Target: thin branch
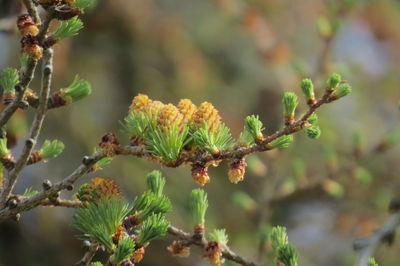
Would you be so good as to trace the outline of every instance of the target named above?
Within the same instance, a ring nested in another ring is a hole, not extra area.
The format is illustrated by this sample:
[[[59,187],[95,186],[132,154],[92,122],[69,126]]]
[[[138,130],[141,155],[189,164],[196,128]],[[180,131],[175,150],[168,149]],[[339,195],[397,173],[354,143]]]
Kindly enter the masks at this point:
[[[34,20],[37,24],[41,24],[41,20],[36,6],[32,0],[23,0],[25,6],[29,14]]]
[[[168,228],[168,232],[169,234],[179,238],[180,239],[185,240],[189,243],[195,245],[205,248],[207,244],[207,241],[198,239],[193,237],[194,236],[182,230],[171,225]],[[261,264],[254,262],[251,261],[242,256],[239,255],[232,251],[229,247],[225,247],[222,251],[222,257],[228,260],[230,260],[245,266],[261,266]]]
[[[97,251],[99,247],[100,246],[96,243],[93,243],[88,249],[85,253],[83,257],[80,261],[75,264],[75,266],[85,266],[89,265],[94,256]]]
[[[78,200],[73,200],[57,199],[53,200],[45,199],[39,204],[42,206],[57,207],[76,208],[81,208],[84,206],[82,202]]]
[[[367,238],[360,239],[356,240],[353,246],[355,250],[359,252],[357,261],[355,265],[358,266],[366,266],[368,261],[370,257],[373,257],[375,251],[380,243],[386,241],[389,235],[394,234],[396,229],[400,224],[400,210],[391,216],[373,235]]]
[[[14,169],[6,181],[0,199],[0,207],[4,207],[7,200],[14,187],[18,177],[20,173],[27,163],[30,155],[36,142],[42,126],[45,116],[47,109],[47,101],[50,91],[51,82],[53,69],[52,58],[53,60],[53,49],[47,49],[44,54],[42,83],[40,95],[40,103],[33,122],[30,133],[30,138],[26,142],[22,153],[20,157],[17,161]]]

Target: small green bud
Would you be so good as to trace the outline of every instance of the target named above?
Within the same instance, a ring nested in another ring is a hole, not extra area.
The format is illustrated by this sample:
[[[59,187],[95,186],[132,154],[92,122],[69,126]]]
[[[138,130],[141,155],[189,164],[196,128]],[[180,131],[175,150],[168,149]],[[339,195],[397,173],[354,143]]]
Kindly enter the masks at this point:
[[[282,102],[283,104],[284,114],[285,118],[285,122],[288,124],[292,123],[294,120],[294,116],[295,110],[298,104],[297,95],[293,93],[289,92],[285,92],[283,96]]]
[[[62,21],[58,26],[56,30],[53,35],[56,40],[58,41],[65,38],[71,37],[77,35],[79,31],[83,28],[83,22],[76,16],[71,19],[66,21]]]
[[[325,179],[322,186],[325,192],[329,194],[331,196],[335,198],[341,198],[344,194],[344,190],[342,185],[337,182],[330,179]]]
[[[89,265],[92,266],[103,266],[103,264],[102,263],[97,261],[98,262],[93,262]]]
[[[32,196],[38,193],[40,191],[34,190],[32,187],[28,187],[28,189],[27,187],[22,195],[23,197],[27,197],[27,198]]]
[[[205,223],[205,214],[208,207],[208,205],[207,194],[201,189],[195,189],[191,191],[190,200],[190,209],[192,213],[193,220],[196,226],[197,225],[204,225]]]
[[[64,150],[64,145],[61,141],[55,140],[52,141],[46,140],[43,145],[40,151],[40,155],[43,160],[56,157]]]
[[[228,236],[225,229],[214,229],[214,231],[210,233],[209,232],[208,238],[209,240],[214,241],[215,241],[222,244],[222,245],[226,245],[228,242]]]
[[[7,148],[7,138],[0,138],[0,158],[8,158],[10,154],[10,152]]]
[[[321,133],[321,131],[319,127],[315,125],[311,125],[307,127],[306,126],[305,130],[308,137],[312,139],[318,139],[320,137]]]
[[[91,94],[91,87],[90,83],[82,79],[80,79],[78,75],[76,75],[72,83],[69,87],[65,89],[60,92],[60,96],[69,104],[69,103],[73,103],[80,100],[85,97]]]
[[[314,87],[311,79],[303,79],[301,83],[301,88],[306,98],[308,104],[312,104],[315,103]]]
[[[15,93],[15,86],[18,84],[19,80],[18,70],[11,68],[7,68],[3,70],[0,77],[0,88],[4,90],[4,92],[13,93]]]
[[[346,96],[351,93],[352,89],[350,85],[348,84],[342,84],[335,90],[332,96],[333,97],[336,99],[342,98],[342,97]]]
[[[373,257],[369,258],[367,266],[378,266],[378,265]]]
[[[332,73],[328,79],[327,84],[327,90],[331,91],[335,90],[341,81],[341,76],[339,74],[335,73]]]
[[[270,235],[271,243],[273,250],[278,251],[279,247],[283,246],[287,244],[288,244],[288,237],[286,232],[286,228],[281,226],[276,226],[272,228]]]
[[[257,205],[257,204],[254,199],[250,197],[247,193],[240,191],[239,191],[233,194],[233,200],[234,204],[247,211],[250,211],[255,209]]]
[[[327,18],[325,17],[319,17],[316,23],[319,34],[324,38],[329,38],[332,36],[332,32],[333,32],[331,24]]]
[[[366,169],[362,167],[357,167],[354,172],[354,177],[357,181],[361,183],[361,184],[368,185],[372,182],[373,178],[372,174]]]
[[[166,182],[164,177],[163,179],[161,172],[156,170],[154,170],[147,175],[147,180],[146,178],[148,188],[152,191],[155,195],[160,196],[162,195],[165,184]]]
[[[277,259],[282,262],[286,266],[297,266],[297,253],[295,249],[292,245],[288,244],[284,244],[286,245],[283,245],[278,248],[278,252]]]
[[[241,134],[249,134],[252,138],[253,141],[262,141],[264,138],[262,131],[264,130],[263,123],[260,121],[258,116],[252,115],[251,116],[247,116],[245,119],[245,123],[243,133]]]
[[[307,118],[308,123],[312,124],[310,125],[315,125],[318,121],[318,117],[316,113],[312,113],[308,119]]]
[[[135,244],[131,238],[129,237],[125,237],[127,238],[124,238],[119,241],[114,253],[110,258],[111,263],[114,265],[118,265],[125,260],[129,259],[132,255],[134,250]]]
[[[276,139],[270,143],[269,142],[268,147],[272,149],[279,148],[287,148],[289,145],[293,140],[293,136],[291,135],[285,135]]]

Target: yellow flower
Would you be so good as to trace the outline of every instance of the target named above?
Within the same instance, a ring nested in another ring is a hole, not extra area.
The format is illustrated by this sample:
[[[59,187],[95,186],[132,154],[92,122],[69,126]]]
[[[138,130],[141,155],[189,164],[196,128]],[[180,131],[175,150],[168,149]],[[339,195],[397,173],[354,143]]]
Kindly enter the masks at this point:
[[[219,114],[218,115],[218,111],[211,103],[205,102],[203,102],[199,107],[195,113],[193,119],[193,121],[197,126],[202,127],[204,123],[205,123],[209,131],[213,131],[216,132],[221,124],[221,118]]]

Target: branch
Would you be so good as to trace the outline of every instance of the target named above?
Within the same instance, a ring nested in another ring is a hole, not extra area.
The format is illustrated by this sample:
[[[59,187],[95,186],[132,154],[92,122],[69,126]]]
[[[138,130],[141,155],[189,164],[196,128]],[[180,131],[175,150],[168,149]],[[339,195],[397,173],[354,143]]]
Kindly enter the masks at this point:
[[[31,0],[23,0],[25,6],[29,14],[34,20],[37,24],[41,24],[41,20],[36,7],[33,1]]]
[[[207,244],[208,243],[204,240],[199,239],[188,233],[171,225],[168,228],[168,232],[169,234],[177,237],[183,240],[185,240],[189,243],[195,245],[205,248]],[[230,260],[242,265],[247,266],[261,266],[261,264],[254,262],[250,261],[247,259],[239,255],[232,251],[229,247],[225,247],[222,251],[222,257],[228,260]]]
[[[366,266],[368,261],[370,257],[373,257],[375,251],[378,247],[379,243],[387,241],[388,237],[395,232],[396,228],[400,225],[400,211],[395,212],[373,235],[369,237],[356,240],[353,245],[353,249],[359,252],[358,259],[355,265],[358,266]]]
[[[97,251],[99,247],[100,246],[96,243],[92,243],[94,244],[91,244],[87,251],[85,253],[83,257],[80,261],[75,264],[75,266],[85,266],[89,265],[94,256]]]
[[[42,126],[45,116],[47,109],[47,100],[49,95],[52,75],[53,67],[52,63],[53,55],[53,51],[54,50],[50,49],[45,50],[43,69],[42,84],[40,95],[40,103],[33,122],[31,127],[30,138],[26,142],[22,153],[20,157],[16,162],[14,170],[10,174],[9,178],[6,180],[5,185],[0,198],[0,207],[4,207],[14,187],[18,177],[23,168],[25,167],[28,161],[29,157],[36,142]]]

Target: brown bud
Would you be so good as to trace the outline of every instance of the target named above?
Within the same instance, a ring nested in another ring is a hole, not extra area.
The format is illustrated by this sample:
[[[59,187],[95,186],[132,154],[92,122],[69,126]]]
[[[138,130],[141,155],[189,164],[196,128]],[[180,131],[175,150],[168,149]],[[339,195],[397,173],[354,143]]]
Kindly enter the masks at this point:
[[[143,258],[145,251],[144,247],[141,247],[135,250],[133,255],[132,258],[136,264],[137,263],[140,262]]]
[[[101,147],[107,157],[111,157],[115,156],[118,152],[119,147],[119,143],[114,133],[106,133],[102,138],[100,144],[99,142],[99,147]]]
[[[183,242],[178,240],[179,241],[173,241],[171,245],[167,247],[167,249],[172,255],[182,257],[188,257],[190,254],[190,248],[189,246],[184,244]]]
[[[197,182],[200,186],[204,186],[205,184],[210,182],[210,178],[208,174],[208,167],[205,166],[200,164],[193,164],[191,169],[192,175],[193,180]]]
[[[112,239],[113,243],[117,245],[122,236],[123,232],[123,228],[121,224],[119,224],[117,228],[115,233],[112,235]]]
[[[244,159],[237,159],[233,161],[229,166],[228,174],[230,182],[236,184],[239,182],[243,181],[245,172],[245,168],[247,165]]]
[[[21,40],[22,52],[28,54],[33,60],[37,61],[41,59],[43,55],[43,49],[40,45],[38,41],[35,36],[29,34],[24,36],[23,36]]]
[[[30,155],[29,160],[28,158],[28,163],[27,163],[28,165],[33,164],[34,164],[41,161],[42,159],[40,153],[40,151],[36,150],[34,150]]]
[[[216,266],[218,266],[222,264],[223,262],[223,260],[221,256],[222,255],[222,251],[219,243],[215,241],[209,241],[205,249],[205,257],[207,257],[211,265]]]
[[[22,14],[24,15],[20,15],[17,20],[17,26],[22,36],[23,35],[29,35],[36,36],[39,32],[39,30],[36,23],[33,20],[31,16],[27,14]]]
[[[83,10],[66,5],[59,5],[61,6],[57,6],[54,10],[54,17],[59,20],[68,20],[83,13]]]

